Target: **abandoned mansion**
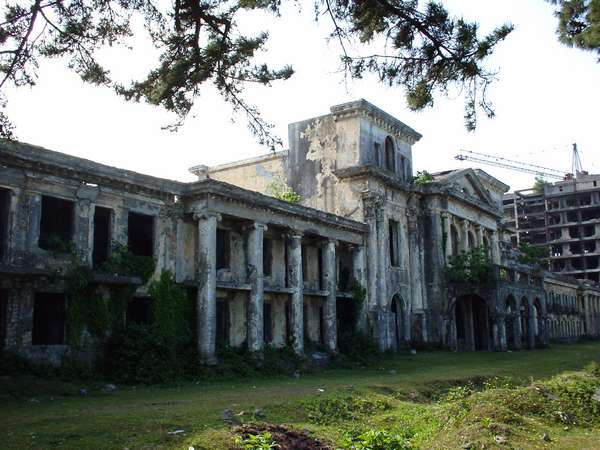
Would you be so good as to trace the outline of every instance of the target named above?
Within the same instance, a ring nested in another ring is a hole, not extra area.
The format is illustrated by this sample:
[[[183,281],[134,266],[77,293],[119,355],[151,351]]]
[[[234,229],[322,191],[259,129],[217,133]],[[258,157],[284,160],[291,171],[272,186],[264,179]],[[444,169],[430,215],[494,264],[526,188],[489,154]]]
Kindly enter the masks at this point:
[[[2,348],[22,354],[32,360],[58,364],[70,350],[66,272],[74,254],[91,272],[97,291],[106,293],[113,286],[133,286],[120,320],[125,324],[148,320],[151,301],[147,282],[139,277],[102,271],[102,265],[120,243],[132,254],[154,258],[153,280],[168,269],[193,300],[194,339],[202,362],[215,363],[219,346],[244,347],[259,354],[265,346],[290,346],[300,355],[311,342],[334,354],[345,334],[360,331],[373,339],[380,351],[422,345],[462,351],[524,349],[548,346],[548,342],[600,337],[600,288],[590,282],[549,273],[537,265],[524,264],[503,225],[503,195],[509,187],[480,169],[461,169],[414,178],[411,147],[422,137],[415,130],[364,100],[333,106],[329,114],[289,125],[289,150],[214,167],[198,165],[190,169],[199,179],[186,183],[147,176],[17,142],[0,142],[0,341]],[[451,277],[460,255],[485,255],[488,269],[485,281]],[[600,236],[600,219],[594,221],[595,234]],[[88,301],[107,301],[95,296]]]

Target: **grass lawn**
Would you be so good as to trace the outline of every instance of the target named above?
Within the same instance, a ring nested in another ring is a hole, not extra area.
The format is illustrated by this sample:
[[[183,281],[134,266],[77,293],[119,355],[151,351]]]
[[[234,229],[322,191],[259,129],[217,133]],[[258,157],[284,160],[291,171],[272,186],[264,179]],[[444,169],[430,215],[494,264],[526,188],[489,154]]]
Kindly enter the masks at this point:
[[[219,420],[224,409],[235,410],[243,421],[252,421],[255,407],[263,410],[269,423],[284,423],[312,431],[319,436],[337,443],[345,430],[364,427],[408,427],[415,433],[414,445],[423,448],[461,448],[472,430],[465,428],[448,428],[444,422],[455,420],[441,413],[439,402],[427,401],[427,395],[454,380],[465,382],[471,377],[510,377],[521,380],[548,378],[564,371],[578,370],[594,360],[600,362],[600,342],[572,345],[555,345],[549,350],[505,353],[469,353],[425,352],[414,355],[404,354],[383,359],[371,367],[349,370],[332,370],[302,375],[298,378],[244,379],[147,387],[129,386],[107,393],[86,384],[73,384],[29,378],[3,378],[0,382],[0,447],[7,449],[87,448],[92,449],[172,449],[228,449],[232,442],[230,428]],[[483,419],[491,434],[509,435],[515,448],[600,449],[600,429],[597,425],[581,426],[566,426],[530,419],[511,430],[498,430],[491,425],[496,419],[493,411]],[[325,398],[343,398],[353,396],[387,404],[385,408],[376,408],[369,413],[348,417],[325,414],[319,421],[310,416],[309,410]],[[77,394],[80,388],[90,388],[89,395],[83,397]],[[168,434],[176,430],[185,430],[184,434]],[[540,438],[546,432],[550,440]],[[512,448],[501,443],[498,448]]]

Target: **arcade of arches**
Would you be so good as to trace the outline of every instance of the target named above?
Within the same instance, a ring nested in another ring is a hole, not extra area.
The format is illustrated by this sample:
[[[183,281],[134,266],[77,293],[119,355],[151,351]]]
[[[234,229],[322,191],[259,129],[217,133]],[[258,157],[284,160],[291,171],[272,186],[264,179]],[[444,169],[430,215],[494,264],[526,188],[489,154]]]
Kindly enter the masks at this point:
[[[475,293],[469,293],[458,296],[451,302],[450,313],[450,336],[448,344],[453,349],[459,351],[499,351],[540,348],[547,346],[548,342],[548,336],[546,324],[547,316],[545,312],[544,301],[538,297],[529,298],[523,295],[517,302],[515,295],[510,294],[498,305]]]

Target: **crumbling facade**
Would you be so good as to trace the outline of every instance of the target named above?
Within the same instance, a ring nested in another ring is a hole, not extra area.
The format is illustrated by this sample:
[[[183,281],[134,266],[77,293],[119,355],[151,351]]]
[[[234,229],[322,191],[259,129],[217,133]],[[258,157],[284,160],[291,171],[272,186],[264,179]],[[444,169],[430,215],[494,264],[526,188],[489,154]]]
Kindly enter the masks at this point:
[[[114,241],[128,246],[132,253],[156,259],[155,279],[164,270],[170,270],[195,300],[196,345],[203,363],[215,363],[218,346],[246,347],[259,356],[266,345],[279,347],[288,344],[301,355],[306,342],[316,342],[334,354],[344,333],[360,331],[372,337],[381,351],[419,344],[444,347],[456,350],[497,350],[542,347],[551,339],[569,340],[600,335],[600,290],[571,280],[560,281],[515,262],[504,242],[501,222],[503,194],[509,187],[482,171],[470,169],[440,173],[424,184],[413,183],[412,146],[421,136],[408,126],[363,100],[333,107],[329,115],[290,125],[290,150],[213,168],[198,165],[191,169],[200,178],[194,183],[180,183],[121,170],[25,144],[1,143],[0,149],[0,328],[3,347],[37,359],[57,363],[69,349],[65,336],[67,303],[64,278],[68,261],[59,247],[67,243],[90,267],[98,269],[110,253]],[[477,248],[485,248],[494,264],[494,281],[483,287],[448,283],[443,272],[450,257]],[[147,286],[139,285],[122,321],[143,320],[148,303]],[[274,181],[288,186],[302,198],[298,205],[268,196]],[[93,271],[95,284],[141,283],[140,280]],[[367,293],[358,302],[356,290]]]

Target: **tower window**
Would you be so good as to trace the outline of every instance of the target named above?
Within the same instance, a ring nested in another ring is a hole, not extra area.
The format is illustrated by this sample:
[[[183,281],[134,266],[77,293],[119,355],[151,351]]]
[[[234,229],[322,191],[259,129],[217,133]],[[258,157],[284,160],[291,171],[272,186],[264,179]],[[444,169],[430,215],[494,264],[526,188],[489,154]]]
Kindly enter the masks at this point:
[[[395,149],[394,144],[392,138],[388,136],[385,141],[385,167],[386,169],[395,173],[396,172],[395,163]]]

